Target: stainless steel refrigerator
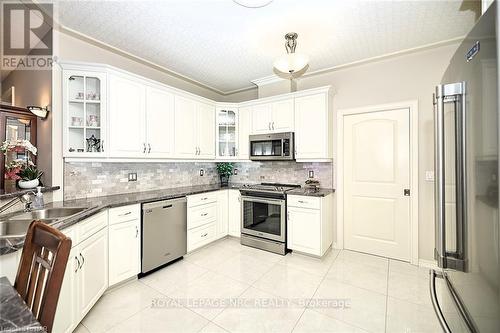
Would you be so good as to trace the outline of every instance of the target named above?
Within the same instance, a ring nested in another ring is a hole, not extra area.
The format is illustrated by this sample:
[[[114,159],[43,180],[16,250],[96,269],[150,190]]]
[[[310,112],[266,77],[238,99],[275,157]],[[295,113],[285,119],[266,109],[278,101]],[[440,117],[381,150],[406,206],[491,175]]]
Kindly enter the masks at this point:
[[[452,58],[441,82],[434,93],[435,109],[435,205],[436,243],[434,254],[440,269],[431,270],[430,283],[430,293],[435,312],[445,332],[500,332],[500,248],[498,179],[499,169],[498,157],[499,153],[498,50],[499,9],[495,1],[464,40]]]

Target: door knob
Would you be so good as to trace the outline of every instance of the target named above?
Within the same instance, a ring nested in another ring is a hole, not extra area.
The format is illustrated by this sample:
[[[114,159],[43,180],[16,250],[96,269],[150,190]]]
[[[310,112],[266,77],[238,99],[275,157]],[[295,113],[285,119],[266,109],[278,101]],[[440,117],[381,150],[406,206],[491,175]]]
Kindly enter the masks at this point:
[[[410,196],[410,189],[404,189],[404,196]]]

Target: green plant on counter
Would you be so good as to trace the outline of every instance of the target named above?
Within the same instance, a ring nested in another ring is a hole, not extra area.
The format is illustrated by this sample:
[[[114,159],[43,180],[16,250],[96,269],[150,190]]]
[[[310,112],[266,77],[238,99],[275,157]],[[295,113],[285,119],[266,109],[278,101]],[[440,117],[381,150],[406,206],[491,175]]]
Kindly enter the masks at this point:
[[[19,171],[18,175],[22,180],[27,181],[38,179],[43,175],[43,172],[38,170],[35,166],[29,166]]]
[[[233,163],[227,162],[219,162],[221,163],[217,163],[216,167],[219,175],[225,177],[229,177],[233,174],[233,170],[234,166]]]

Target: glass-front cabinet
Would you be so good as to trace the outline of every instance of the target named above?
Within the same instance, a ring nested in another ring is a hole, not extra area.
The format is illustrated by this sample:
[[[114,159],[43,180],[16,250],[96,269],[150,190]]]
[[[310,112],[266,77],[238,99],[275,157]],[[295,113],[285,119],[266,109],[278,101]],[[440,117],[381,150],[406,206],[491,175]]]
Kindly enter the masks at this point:
[[[87,157],[104,155],[105,151],[105,139],[106,129],[105,125],[106,117],[106,74],[97,72],[92,72],[69,70],[63,70],[63,106],[64,120],[64,157]]]
[[[217,150],[216,155],[217,159],[235,159],[238,155],[238,110],[235,106],[229,105],[224,105],[217,107],[216,128],[216,137],[217,142],[216,144]]]

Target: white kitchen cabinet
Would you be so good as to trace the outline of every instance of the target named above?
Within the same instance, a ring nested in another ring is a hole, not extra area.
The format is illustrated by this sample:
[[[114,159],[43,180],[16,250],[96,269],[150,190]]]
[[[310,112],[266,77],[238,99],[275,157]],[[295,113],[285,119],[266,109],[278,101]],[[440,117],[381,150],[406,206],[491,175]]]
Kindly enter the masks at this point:
[[[295,98],[295,154],[296,160],[325,160],[332,159],[333,142],[332,137],[332,113],[329,104],[329,97],[327,89],[317,93],[300,96]]]
[[[272,132],[289,132],[294,130],[294,102],[293,98],[283,100],[271,103],[272,115],[272,122],[271,124]]]
[[[88,70],[80,70],[68,68],[63,70],[63,153],[64,157],[101,157],[105,156],[106,132],[107,128],[106,115],[107,107],[106,78],[106,73]]]
[[[145,85],[138,81],[119,75],[110,75],[109,80],[109,123],[109,140],[110,156],[115,157],[143,157],[147,149],[146,143],[145,122]]]
[[[263,134],[270,133],[289,132],[294,130],[294,103],[293,96],[289,98],[280,100],[265,102],[267,103],[257,104],[252,106],[252,134]]]
[[[216,159],[236,159],[238,154],[238,129],[239,125],[238,114],[238,109],[230,104],[226,105],[218,104],[216,110]]]
[[[325,253],[332,244],[333,237],[332,233],[333,225],[332,217],[333,213],[333,195],[331,194],[324,197],[317,197],[290,195],[287,196],[287,247],[292,250],[320,257]]]
[[[156,158],[168,158],[173,156],[174,150],[174,95],[166,90],[151,87],[147,87],[146,92],[146,131],[147,157]]]
[[[243,160],[249,160],[249,155],[250,147],[249,138],[251,126],[251,117],[252,107],[241,107],[238,112],[238,136],[237,155],[238,159]]]
[[[217,192],[217,238],[221,238],[228,235],[228,190],[221,190]]]
[[[258,104],[253,106],[251,114],[252,124],[252,134],[262,134],[269,133],[273,130],[271,129],[272,117],[272,109],[271,104],[267,103],[265,104]]]
[[[129,221],[116,224],[109,226],[109,284],[110,286],[128,279],[138,274],[140,269],[140,219],[134,219]]]
[[[229,189],[228,192],[228,234],[235,237],[241,237],[241,200],[240,191],[235,189]]]
[[[175,96],[175,153],[178,158],[214,159],[215,155],[215,109],[213,106],[195,101],[181,96]]]
[[[108,242],[106,229],[102,230],[81,243],[79,246],[79,257],[81,260],[81,265],[78,274],[78,285],[79,294],[78,301],[79,305],[77,313],[81,319],[84,317],[108,287]]]
[[[215,159],[215,106],[202,103],[197,103],[196,126],[198,153],[198,158],[203,159]]]

